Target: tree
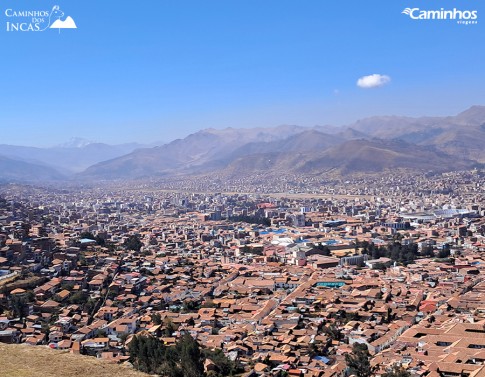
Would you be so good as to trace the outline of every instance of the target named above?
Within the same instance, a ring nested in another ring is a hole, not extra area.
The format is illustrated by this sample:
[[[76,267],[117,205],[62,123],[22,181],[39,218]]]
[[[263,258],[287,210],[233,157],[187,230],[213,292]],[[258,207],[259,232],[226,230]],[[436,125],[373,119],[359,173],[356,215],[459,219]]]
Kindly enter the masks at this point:
[[[84,306],[84,310],[89,313],[90,312],[95,308],[98,302],[97,300],[90,297],[89,297],[85,303]]]
[[[185,332],[179,341],[178,341],[176,346],[179,351],[180,357],[180,365],[184,373],[184,377],[200,377],[204,375],[204,371],[203,360],[199,345],[192,337],[189,333]]]
[[[63,281],[61,284],[61,289],[63,290],[67,290],[71,291],[74,287],[75,284],[71,282],[69,282]]]
[[[143,244],[140,239],[138,235],[130,235],[129,238],[125,240],[123,245],[124,245],[126,249],[135,251],[139,252]]]
[[[188,327],[189,326],[193,326],[191,327],[195,326],[195,321],[193,317],[190,317],[187,322]]]
[[[81,232],[79,237],[81,238],[79,239],[86,239],[95,240],[95,237],[93,233],[91,232],[85,231],[87,232]]]
[[[24,238],[28,238],[30,233],[31,228],[31,224],[26,222],[23,222],[21,226],[24,234],[23,235]]]
[[[322,251],[322,255],[327,256],[331,256],[332,254],[330,248],[326,245],[324,245],[320,243],[321,244],[316,245],[315,248]],[[356,245],[356,249],[358,248]]]
[[[151,316],[151,321],[155,324],[153,325],[158,325],[162,324],[162,319],[160,314],[158,313],[153,313]]]
[[[345,312],[344,316],[345,322],[355,321],[359,321],[360,319],[360,315],[356,312]]]
[[[252,224],[257,224],[269,227],[270,225],[271,227],[271,219],[265,217],[260,215],[256,216],[239,215],[237,216],[229,217],[228,220],[234,222],[244,222]]]
[[[165,329],[164,331],[166,336],[170,337],[176,329],[176,327],[170,317],[165,317],[164,321]]]
[[[326,326],[322,328],[323,333],[333,340],[340,340],[342,336],[341,332],[339,328],[333,324],[329,325],[331,326]]]
[[[423,247],[421,251],[420,255],[427,257],[433,258],[435,255],[434,251],[432,246],[428,245],[428,246]]]
[[[386,271],[387,267],[384,263],[378,262],[374,264],[373,265],[373,269],[376,270]]]
[[[165,347],[162,341],[155,337],[138,335],[133,338],[129,345],[129,349],[130,359],[135,368],[146,373],[155,374],[168,377],[202,377],[204,369],[203,365],[204,357],[200,350],[199,344],[186,332],[177,342],[175,346],[169,347]]]
[[[13,315],[22,319],[25,317],[25,307],[27,303],[27,302],[26,298],[21,296],[16,295],[12,295],[10,303]]]
[[[48,338],[50,333],[50,325],[47,323],[42,323],[41,328],[41,332],[45,334],[46,336],[46,338]]]
[[[183,308],[184,312],[189,312],[200,309],[199,308],[199,306],[197,302],[190,300],[185,300],[183,303]]]
[[[86,293],[81,291],[79,291],[75,293],[70,297],[69,296],[68,302],[72,304],[84,304],[88,301],[89,297],[90,296]]]
[[[162,341],[157,338],[149,336],[135,336],[129,344],[129,349],[130,359],[137,370],[152,374],[160,372],[160,367],[164,362],[166,350]]]
[[[370,359],[371,357],[367,347],[365,344],[354,343],[352,349],[352,353],[345,355],[345,360],[350,374],[354,374],[360,377],[370,377],[374,375],[375,368],[370,365]]]
[[[124,344],[129,336],[129,333],[123,333],[119,335],[119,338],[122,344]]]
[[[330,248],[327,246],[325,246],[322,251],[322,255],[327,256],[331,256],[332,254]]]
[[[207,349],[202,350],[197,342],[188,332],[184,332],[180,338],[176,342],[175,346],[167,347],[158,338],[151,336],[137,335],[133,337],[128,346],[130,360],[135,368],[146,373],[153,374],[157,374],[163,377],[204,377],[204,360],[209,359],[216,365],[215,377],[229,376],[233,375],[239,371],[235,363],[226,357],[220,349],[211,350]]]
[[[238,371],[235,363],[227,357],[225,355],[221,349],[210,350],[205,348],[202,352],[205,359],[210,359],[216,366],[217,376],[229,376],[234,375]]]
[[[244,246],[239,248],[239,252],[242,254],[247,254],[251,253],[251,248],[249,246],[245,245]]]
[[[35,294],[32,290],[28,290],[25,292],[25,296],[26,302],[33,302],[35,299]]]
[[[106,241],[102,236],[101,238],[98,234],[95,238],[95,240],[99,246],[104,246],[106,245]]]
[[[451,254],[450,248],[448,244],[446,244],[438,253],[438,258],[443,259],[448,258]]]
[[[102,329],[97,329],[95,332],[95,337],[106,337],[107,335],[107,334],[106,330]]]
[[[403,368],[398,366],[399,365],[393,365],[392,369],[389,371],[382,374],[382,377],[410,377],[411,375],[410,373]]]

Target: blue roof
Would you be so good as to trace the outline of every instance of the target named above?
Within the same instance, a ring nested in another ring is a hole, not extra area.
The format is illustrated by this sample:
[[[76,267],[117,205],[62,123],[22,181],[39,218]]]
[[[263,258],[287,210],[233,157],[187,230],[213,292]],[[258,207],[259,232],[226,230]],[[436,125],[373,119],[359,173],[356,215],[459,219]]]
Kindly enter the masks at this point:
[[[86,238],[84,238],[79,241],[82,243],[89,243],[96,242],[95,240]]]
[[[326,364],[331,360],[323,356],[316,356],[312,359],[319,361],[320,361]]]
[[[295,241],[297,243],[311,242],[309,241],[311,240],[306,239],[303,239]]]
[[[266,230],[260,229],[258,229],[260,234],[262,235],[266,235],[270,233],[279,234],[281,234],[287,232],[287,230],[286,228],[282,228],[275,230],[274,230],[271,228],[266,228]]]

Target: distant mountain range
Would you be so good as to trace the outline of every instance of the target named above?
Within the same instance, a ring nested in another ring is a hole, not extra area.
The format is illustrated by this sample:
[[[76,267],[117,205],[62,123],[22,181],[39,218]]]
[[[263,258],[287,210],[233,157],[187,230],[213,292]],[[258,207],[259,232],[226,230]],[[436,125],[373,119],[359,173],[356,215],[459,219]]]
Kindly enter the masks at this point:
[[[485,106],[475,106],[455,116],[449,117],[373,117],[364,119],[344,127],[319,126],[308,128],[297,126],[283,126],[271,128],[237,129],[229,128],[222,130],[206,129],[159,147],[137,150],[127,155],[93,165],[80,174],[84,178],[103,179],[136,178],[182,174],[194,174],[215,172],[219,174],[236,175],[249,174],[271,170],[317,174],[329,170],[336,170],[343,174],[358,172],[374,172],[399,168],[430,171],[465,169],[485,162]]]
[[[64,145],[50,148],[17,147],[0,144],[0,154],[12,160],[29,164],[55,170],[45,173],[46,178],[56,179],[56,170],[73,179],[124,179],[191,174],[245,175],[270,171],[321,174],[330,170],[344,175],[359,172],[375,173],[391,169],[407,169],[423,171],[440,171],[468,169],[485,163],[485,106],[475,106],[455,116],[413,118],[409,117],[381,116],[362,119],[350,125],[341,127],[325,126],[305,127],[290,125],[269,128],[227,129],[206,129],[157,147],[145,148],[137,144],[126,144],[113,146],[76,139]],[[27,170],[26,177],[36,181],[38,175],[31,175]],[[20,180],[22,175],[19,170],[16,175]]]
[[[93,164],[121,156],[131,152],[138,148],[146,147],[143,145],[135,143],[116,145],[109,145],[101,143],[92,142],[81,138],[73,138],[67,143],[48,148],[29,147],[0,144],[0,156],[8,159],[11,161],[23,162],[23,166],[28,166],[25,164],[31,164],[35,166],[45,166],[58,172],[59,177],[69,176],[75,173],[81,172]],[[33,176],[28,175],[24,177],[27,180],[35,180]],[[0,172],[0,178],[4,177],[4,174]],[[19,180],[23,176],[18,174]]]
[[[0,182],[33,181],[53,181],[65,179],[67,178],[56,170],[50,167],[8,158],[9,157],[0,156]]]
[[[445,153],[400,141],[374,139],[370,140],[358,140],[348,140],[326,149],[315,149],[311,151],[297,150],[293,153],[278,152],[254,154],[238,158],[230,163],[223,171],[230,176],[235,176],[243,174],[262,173],[266,171],[273,171],[316,174],[337,170],[342,174],[349,174],[359,172],[375,173],[389,169],[405,169],[434,171],[466,169],[474,165],[474,162],[461,159],[456,159]]]

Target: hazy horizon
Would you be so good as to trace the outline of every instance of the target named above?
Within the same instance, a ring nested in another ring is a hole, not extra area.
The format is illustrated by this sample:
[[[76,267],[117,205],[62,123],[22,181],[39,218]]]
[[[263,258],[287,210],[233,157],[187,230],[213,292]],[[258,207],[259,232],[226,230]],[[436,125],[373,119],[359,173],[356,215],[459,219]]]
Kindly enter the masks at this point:
[[[110,145],[139,144],[144,147],[152,147],[164,145],[178,139],[182,139],[194,133],[205,130],[213,129],[217,130],[232,129],[246,129],[269,128],[275,128],[283,126],[298,126],[308,128],[323,126],[325,126],[345,129],[354,123],[369,117],[407,117],[411,118],[430,117],[441,117],[454,116],[474,106],[485,106],[480,104],[473,104],[453,114],[421,114],[417,115],[397,114],[380,114],[370,115],[367,117],[359,118],[349,123],[341,124],[331,124],[327,123],[323,124],[306,125],[296,124],[285,124],[262,126],[233,127],[231,126],[207,127],[193,130],[185,134],[165,140],[155,140],[132,139],[114,143],[106,140],[92,138],[87,135],[83,136],[73,135],[64,140],[54,144],[11,144],[3,142],[0,144],[16,146],[40,148],[44,148],[65,147],[69,144],[77,141],[81,142],[85,141],[88,144],[97,144],[95,143]]]

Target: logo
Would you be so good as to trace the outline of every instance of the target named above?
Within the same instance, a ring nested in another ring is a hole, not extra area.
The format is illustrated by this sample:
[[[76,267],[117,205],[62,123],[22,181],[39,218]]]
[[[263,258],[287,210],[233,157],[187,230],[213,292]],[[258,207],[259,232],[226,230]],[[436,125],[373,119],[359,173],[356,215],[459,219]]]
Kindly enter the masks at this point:
[[[403,14],[410,15],[412,11],[412,9],[410,8],[405,8],[402,13]]]
[[[465,25],[478,24],[478,10],[460,10],[454,7],[452,10],[448,9],[442,8],[438,10],[423,10],[419,8],[414,8],[406,7],[401,13],[408,16],[414,20],[449,20],[456,21],[456,23]]]
[[[6,28],[6,32],[39,32],[57,28],[60,34],[61,29],[78,29],[74,20],[71,16],[64,17],[65,13],[60,9],[59,5],[54,5],[51,11],[45,10],[23,10],[5,9],[5,16],[7,17]]]

